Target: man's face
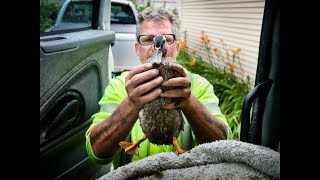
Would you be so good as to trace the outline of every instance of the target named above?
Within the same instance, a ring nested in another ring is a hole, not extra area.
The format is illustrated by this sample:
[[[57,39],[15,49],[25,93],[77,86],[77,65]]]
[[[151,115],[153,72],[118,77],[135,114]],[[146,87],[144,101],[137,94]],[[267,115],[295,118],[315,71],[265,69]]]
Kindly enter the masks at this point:
[[[172,29],[172,24],[167,20],[153,21],[155,20],[148,20],[143,22],[140,28],[140,35],[154,35],[169,34],[173,34]],[[135,47],[136,53],[142,63],[144,63],[147,59],[152,57],[154,52],[154,45],[143,46],[137,42],[136,41]],[[179,51],[179,47],[177,42],[173,42],[175,43],[168,45],[168,50],[166,55],[171,58],[175,60],[177,55]]]

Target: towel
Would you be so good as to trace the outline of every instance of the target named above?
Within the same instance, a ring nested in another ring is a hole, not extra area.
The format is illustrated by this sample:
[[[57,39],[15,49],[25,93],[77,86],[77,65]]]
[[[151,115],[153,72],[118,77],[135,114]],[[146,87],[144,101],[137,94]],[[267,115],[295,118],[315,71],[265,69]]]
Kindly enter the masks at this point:
[[[145,179],[196,179],[280,179],[280,152],[275,151],[267,147],[234,140],[221,140],[213,142],[201,144],[195,147],[188,152],[178,155],[172,152],[166,152],[147,157],[138,161],[135,161],[111,171],[98,179],[104,180]]]

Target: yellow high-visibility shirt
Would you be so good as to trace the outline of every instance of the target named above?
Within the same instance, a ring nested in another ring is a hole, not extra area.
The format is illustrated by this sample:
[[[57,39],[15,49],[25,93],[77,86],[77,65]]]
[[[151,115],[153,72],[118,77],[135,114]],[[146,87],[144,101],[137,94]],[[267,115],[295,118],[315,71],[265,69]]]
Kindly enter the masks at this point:
[[[112,79],[106,88],[103,96],[99,102],[100,107],[100,111],[91,116],[93,121],[86,133],[86,147],[89,157],[97,163],[102,164],[110,163],[112,160],[116,169],[121,163],[120,154],[120,150],[113,156],[108,158],[102,159],[95,156],[92,149],[90,141],[90,133],[92,129],[95,125],[108,118],[127,95],[125,88],[125,78],[129,72],[124,72],[120,75]],[[204,78],[197,74],[192,73],[184,69],[187,75],[191,82],[191,92],[214,116],[220,120],[226,125],[228,133],[228,140],[231,136],[231,130],[227,122],[226,117],[222,114],[220,109],[218,105],[220,101],[214,93],[213,86]],[[139,155],[133,155],[129,161],[135,161],[151,155],[163,152],[171,152],[175,150],[172,145],[157,145],[153,144],[147,139],[139,145]],[[184,115],[182,116],[185,120],[184,131],[181,131],[178,138],[178,143],[182,149],[190,149],[197,144],[195,137]],[[140,122],[141,121],[137,120],[132,129],[128,141],[135,142],[143,137],[144,134],[140,126]]]

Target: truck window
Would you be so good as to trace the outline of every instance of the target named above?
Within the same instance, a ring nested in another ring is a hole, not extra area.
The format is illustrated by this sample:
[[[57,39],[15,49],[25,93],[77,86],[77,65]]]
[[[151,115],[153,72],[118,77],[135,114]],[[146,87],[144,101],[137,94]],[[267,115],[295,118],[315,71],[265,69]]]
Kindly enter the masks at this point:
[[[59,13],[51,18],[51,24],[47,25],[44,27],[42,29],[43,34],[49,35],[50,34],[56,34],[75,31],[80,31],[84,30],[91,29],[92,23],[92,6],[93,8],[92,0],[79,1],[77,0],[74,1],[70,0],[65,0],[63,4],[61,5],[56,5],[56,12],[57,10],[58,12],[57,7],[59,7]],[[42,24],[45,24],[45,20],[44,23]]]
[[[132,10],[129,5],[118,4],[116,3],[112,3],[111,8],[111,24],[136,24],[136,22],[134,14]]]
[[[92,6],[91,2],[86,2],[86,1],[84,2],[71,2],[69,6],[67,8],[62,20],[62,22],[67,22],[80,23],[91,22],[92,16]]]

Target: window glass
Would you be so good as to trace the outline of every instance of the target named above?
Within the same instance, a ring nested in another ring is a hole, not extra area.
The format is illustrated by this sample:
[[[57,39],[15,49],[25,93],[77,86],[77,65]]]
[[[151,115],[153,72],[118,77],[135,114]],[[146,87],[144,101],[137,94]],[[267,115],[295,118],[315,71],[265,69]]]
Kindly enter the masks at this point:
[[[132,11],[132,10],[129,5],[118,4],[116,3],[112,3],[111,6],[111,23],[114,24],[136,24],[136,20],[135,19],[134,14]]]
[[[69,6],[67,6],[67,8],[63,16],[62,21],[64,23],[84,23],[91,22],[92,18],[92,7],[91,2],[71,2]]]
[[[43,32],[54,25],[60,9],[63,3],[63,2],[59,4],[58,1],[52,1],[44,0],[40,0],[40,32]]]
[[[61,32],[69,32],[91,28],[92,24],[92,1],[90,0],[85,1],[81,0],[72,0],[58,1],[40,0],[40,13],[41,11],[40,20],[40,33],[45,34],[57,34]]]

